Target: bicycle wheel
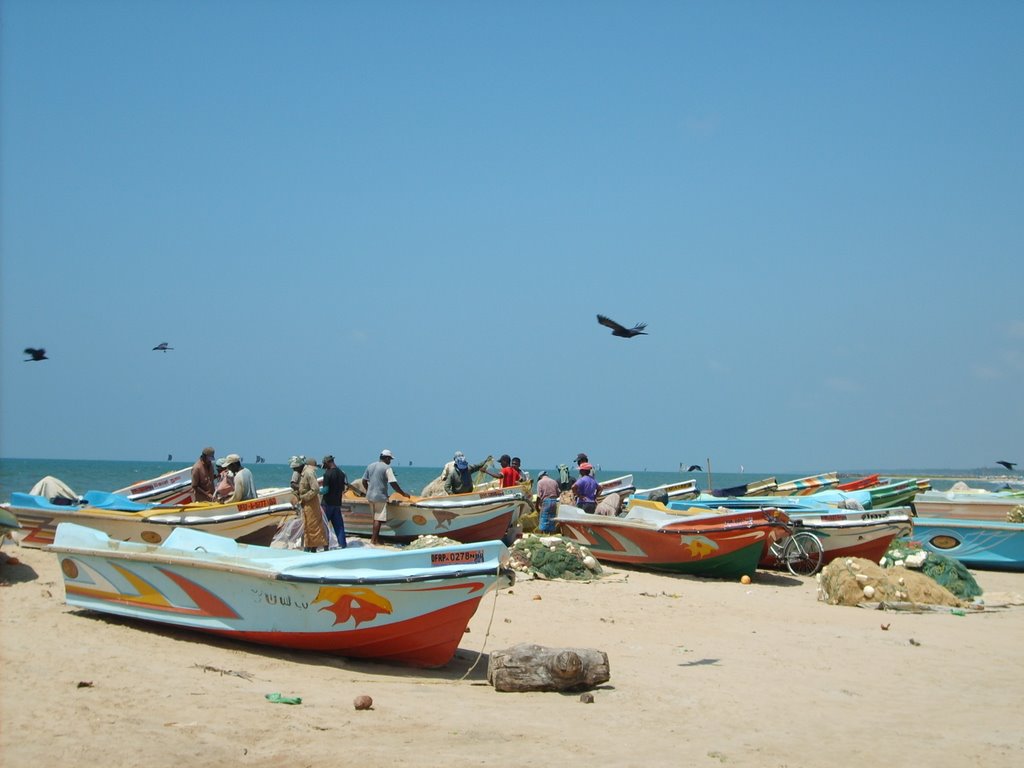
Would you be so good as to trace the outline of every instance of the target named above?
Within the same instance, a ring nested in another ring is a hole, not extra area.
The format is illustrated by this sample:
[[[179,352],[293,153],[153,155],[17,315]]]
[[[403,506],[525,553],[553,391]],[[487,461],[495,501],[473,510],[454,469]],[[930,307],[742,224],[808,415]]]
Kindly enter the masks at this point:
[[[801,576],[809,576],[815,574],[823,564],[824,554],[822,543],[815,534],[805,531],[795,533],[788,538],[784,548],[782,558],[791,574]]]

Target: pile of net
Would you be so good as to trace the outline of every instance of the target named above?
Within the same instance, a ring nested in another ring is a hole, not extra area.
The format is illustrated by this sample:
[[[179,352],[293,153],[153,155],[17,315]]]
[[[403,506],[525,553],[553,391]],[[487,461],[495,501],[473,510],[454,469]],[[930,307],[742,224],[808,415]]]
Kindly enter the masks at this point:
[[[418,537],[407,545],[406,549],[415,549],[432,548],[448,546],[459,545],[460,542],[445,537],[433,535],[426,535]]]
[[[861,558],[840,558],[827,565],[819,576],[818,598],[828,604],[854,606],[864,603],[878,603],[962,607],[963,603],[957,596],[925,574],[902,566],[883,568],[872,561]]]
[[[906,540],[896,540],[889,548],[880,563],[884,567],[906,566],[920,570],[924,574],[962,600],[969,600],[980,596],[983,591],[974,578],[963,564],[953,558],[924,550],[918,545]]]
[[[586,548],[555,535],[528,534],[517,540],[510,550],[512,568],[519,572],[528,574],[543,579],[590,580],[601,575],[601,567]]]
[[[1024,523],[1024,505],[1017,505],[1007,513],[1007,522]]]

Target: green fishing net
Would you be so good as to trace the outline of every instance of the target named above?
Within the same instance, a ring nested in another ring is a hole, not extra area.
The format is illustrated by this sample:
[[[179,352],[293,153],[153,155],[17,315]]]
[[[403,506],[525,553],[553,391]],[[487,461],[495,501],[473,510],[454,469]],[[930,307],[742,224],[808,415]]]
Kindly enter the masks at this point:
[[[522,571],[528,571],[542,578],[554,579],[587,580],[595,578],[600,571],[600,567],[588,568],[584,561],[589,553],[580,546],[556,536],[527,535],[515,542],[511,550],[513,567]]]
[[[882,567],[886,568],[905,563],[909,565],[923,557],[920,567],[921,572],[962,600],[968,600],[982,595],[983,591],[974,578],[961,562],[953,558],[924,550],[918,545],[906,539],[893,541],[881,562]]]

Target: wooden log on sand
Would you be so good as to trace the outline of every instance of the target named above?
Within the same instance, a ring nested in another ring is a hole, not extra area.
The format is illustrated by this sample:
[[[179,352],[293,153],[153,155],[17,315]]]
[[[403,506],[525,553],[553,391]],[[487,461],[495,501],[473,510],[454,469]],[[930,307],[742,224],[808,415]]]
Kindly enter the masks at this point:
[[[574,648],[550,648],[534,644],[520,644],[490,654],[487,675],[488,681],[498,691],[574,691],[590,689],[611,679],[607,654],[594,649]]]

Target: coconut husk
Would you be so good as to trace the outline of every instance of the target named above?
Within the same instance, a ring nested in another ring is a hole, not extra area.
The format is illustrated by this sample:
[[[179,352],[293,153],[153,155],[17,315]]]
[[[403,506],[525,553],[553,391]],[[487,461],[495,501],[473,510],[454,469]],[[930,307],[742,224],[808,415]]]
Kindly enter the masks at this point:
[[[868,602],[884,602],[963,607],[965,603],[929,577],[919,572],[900,567],[884,569],[872,561],[860,558],[836,559],[822,570],[819,583],[819,599],[829,604],[853,606]],[[868,597],[864,594],[865,587],[871,587],[875,592]]]

